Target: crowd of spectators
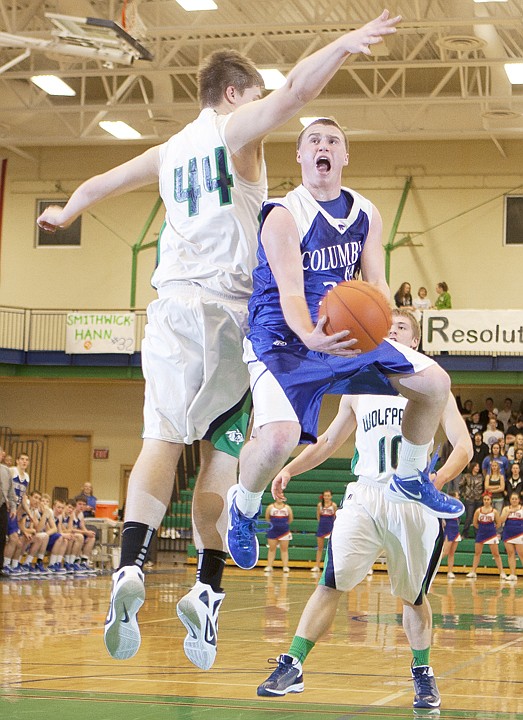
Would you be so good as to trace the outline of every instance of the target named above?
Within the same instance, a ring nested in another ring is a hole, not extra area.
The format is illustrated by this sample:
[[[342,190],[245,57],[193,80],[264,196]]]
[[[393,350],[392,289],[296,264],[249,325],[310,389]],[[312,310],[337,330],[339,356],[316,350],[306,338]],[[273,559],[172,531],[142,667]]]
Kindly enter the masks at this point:
[[[475,512],[482,504],[484,492],[491,493],[493,507],[501,514],[504,508],[509,505],[511,494],[515,492],[523,505],[523,400],[517,407],[510,397],[505,398],[501,410],[496,409],[493,398],[487,397],[483,408],[476,408],[471,400],[462,401],[461,397],[457,396],[458,407],[465,420],[473,442],[473,456],[466,470],[453,482],[452,489],[458,490],[466,510],[462,533],[463,537],[469,537]]]

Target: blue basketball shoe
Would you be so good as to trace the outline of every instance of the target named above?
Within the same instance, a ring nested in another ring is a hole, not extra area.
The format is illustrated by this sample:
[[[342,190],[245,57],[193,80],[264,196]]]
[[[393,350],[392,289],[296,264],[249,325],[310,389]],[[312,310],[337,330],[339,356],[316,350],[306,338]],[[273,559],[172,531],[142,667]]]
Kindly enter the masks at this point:
[[[288,693],[296,693],[303,692],[304,688],[302,665],[296,658],[286,654],[282,654],[276,659],[269,660],[269,662],[277,662],[277,667],[272,673],[257,689],[257,696],[282,696]]]
[[[439,692],[437,686],[432,667],[428,666],[411,667],[415,695],[413,703],[413,708],[439,708],[441,701]]]
[[[460,517],[465,511],[463,503],[458,499],[437,490],[430,477],[434,470],[438,457],[436,452],[429,465],[423,471],[419,471],[417,476],[401,478],[394,474],[384,492],[387,500],[397,503],[411,502],[420,504],[428,513],[434,516],[447,519]]]
[[[236,498],[238,490],[238,485],[233,485],[229,490],[227,495],[228,511],[227,545],[229,554],[237,566],[244,569],[251,569],[257,564],[259,556],[259,544],[256,536],[257,524],[257,520],[261,511],[261,504],[256,514],[252,518],[245,515],[238,510],[236,503]]]

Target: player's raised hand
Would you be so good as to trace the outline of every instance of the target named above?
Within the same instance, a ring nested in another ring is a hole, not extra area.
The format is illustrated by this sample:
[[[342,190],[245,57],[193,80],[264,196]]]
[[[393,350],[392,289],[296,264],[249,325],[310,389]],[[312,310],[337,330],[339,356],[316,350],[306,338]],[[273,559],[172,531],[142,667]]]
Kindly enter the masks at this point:
[[[313,331],[301,339],[310,350],[346,357],[355,357],[361,353],[361,349],[353,349],[353,346],[357,343],[357,339],[349,337],[351,331],[345,330],[329,335],[326,334],[323,329],[327,321],[327,316],[323,316],[319,318]]]
[[[350,32],[345,36],[347,52],[356,53],[372,54],[369,46],[381,42],[385,36],[396,32],[396,26],[402,19],[400,15],[391,18],[388,10],[384,10],[381,15],[358,29]]]
[[[290,473],[284,468],[278,474],[274,479],[271,486],[271,491],[272,495],[275,500],[279,500],[286,501],[286,498],[284,494],[285,489],[291,479]]]
[[[63,220],[63,207],[56,205],[49,205],[37,219],[37,223],[40,228],[46,232],[52,233],[56,232],[57,229],[67,227]]]

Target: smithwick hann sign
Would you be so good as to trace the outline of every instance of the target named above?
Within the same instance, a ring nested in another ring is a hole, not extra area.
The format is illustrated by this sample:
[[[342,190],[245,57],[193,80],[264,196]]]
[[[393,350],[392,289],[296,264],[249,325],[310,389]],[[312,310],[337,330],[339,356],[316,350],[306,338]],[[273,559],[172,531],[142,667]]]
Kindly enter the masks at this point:
[[[81,353],[102,353],[131,354],[135,352],[135,313],[123,312],[84,311],[76,313],[68,313],[66,321],[66,353],[72,354]]]
[[[523,353],[523,310],[509,309],[507,310],[461,310],[425,311],[423,315],[423,349],[428,352],[435,351],[445,351],[513,353]]]

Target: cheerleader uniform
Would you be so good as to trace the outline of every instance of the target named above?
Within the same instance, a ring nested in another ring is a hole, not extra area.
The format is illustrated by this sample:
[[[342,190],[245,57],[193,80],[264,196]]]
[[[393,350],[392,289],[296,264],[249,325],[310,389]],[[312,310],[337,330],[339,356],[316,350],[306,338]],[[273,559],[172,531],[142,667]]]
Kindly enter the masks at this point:
[[[279,508],[272,506],[269,513],[270,517],[270,527],[267,531],[267,539],[288,540],[292,540],[292,533],[290,532],[289,513],[289,508],[286,506]]]
[[[521,507],[509,513],[504,526],[502,537],[503,542],[513,544],[523,544],[523,508]]]
[[[446,519],[445,522],[444,534],[447,541],[454,542],[458,542],[462,540],[459,530],[459,520],[456,518],[452,519]]]
[[[333,503],[329,506],[320,506],[320,517],[316,537],[330,538],[335,518],[336,511]]]
[[[476,534],[475,543],[493,544],[498,544],[499,542],[494,517],[494,507],[491,511],[487,512],[480,511],[478,520],[479,522],[479,526]]]

